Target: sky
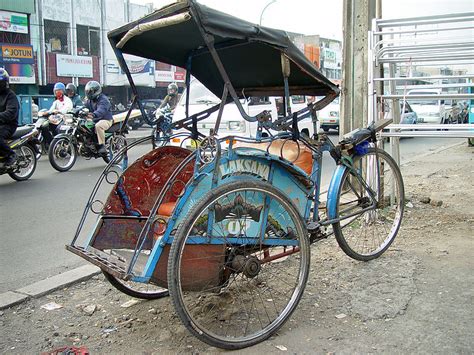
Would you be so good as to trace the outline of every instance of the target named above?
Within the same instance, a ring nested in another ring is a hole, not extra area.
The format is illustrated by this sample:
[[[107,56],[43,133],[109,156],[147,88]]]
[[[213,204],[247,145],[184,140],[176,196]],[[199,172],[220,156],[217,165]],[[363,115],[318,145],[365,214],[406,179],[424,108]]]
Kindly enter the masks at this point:
[[[323,37],[342,40],[342,14],[343,0],[277,0],[273,2],[269,0],[198,0],[198,2],[208,6],[254,23],[259,23],[261,17],[262,25],[308,35],[318,34]],[[382,14],[384,19],[388,19],[435,15],[450,13],[459,13],[474,12],[474,0],[382,0]],[[166,0],[131,0],[131,2],[143,4],[153,2],[156,8],[174,1]],[[266,7],[265,11],[261,11]]]

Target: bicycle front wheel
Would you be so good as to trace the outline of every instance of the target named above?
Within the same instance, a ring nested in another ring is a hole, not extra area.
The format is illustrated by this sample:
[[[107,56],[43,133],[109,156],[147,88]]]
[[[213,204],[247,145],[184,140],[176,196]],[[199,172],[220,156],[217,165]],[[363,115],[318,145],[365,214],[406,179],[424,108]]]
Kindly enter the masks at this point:
[[[214,346],[227,349],[237,349],[253,345],[269,337],[282,326],[295,309],[303,293],[308,275],[310,255],[307,233],[297,209],[289,199],[270,184],[258,181],[246,180],[223,185],[209,192],[190,212],[178,229],[171,248],[168,269],[168,278],[170,294],[177,312],[187,329],[202,341]]]
[[[402,177],[399,168],[391,156],[381,149],[369,148],[367,153],[354,159],[354,169],[357,173],[348,169],[344,171],[337,194],[337,204],[336,217],[341,220],[333,225],[334,234],[339,245],[347,255],[357,260],[366,261],[379,257],[390,246],[397,234],[402,220],[404,205],[404,189]]]

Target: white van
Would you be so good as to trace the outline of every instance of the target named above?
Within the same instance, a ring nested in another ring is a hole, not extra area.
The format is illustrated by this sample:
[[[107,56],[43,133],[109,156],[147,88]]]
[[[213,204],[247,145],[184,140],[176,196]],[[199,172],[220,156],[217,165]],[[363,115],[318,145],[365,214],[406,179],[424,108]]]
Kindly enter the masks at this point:
[[[444,100],[438,98],[420,99],[414,98],[410,100],[410,95],[440,95],[442,91],[439,89],[413,89],[408,92],[406,97],[406,101],[408,102],[412,109],[417,114],[419,123],[425,123],[438,124],[447,123],[449,113],[447,109],[446,111]]]
[[[241,115],[236,105],[232,102],[225,105],[222,116],[218,136],[222,137],[230,135],[256,138],[257,122],[247,122]],[[193,79],[190,84],[189,111],[189,116],[201,112],[214,106],[220,103],[220,99],[197,80]],[[274,97],[251,97],[245,100],[242,98],[241,102],[244,109],[249,116],[254,116],[265,110],[270,111],[272,116],[272,120],[277,120],[277,110]],[[209,117],[198,122],[197,127],[199,132],[207,136],[211,128],[214,128],[218,115],[218,111],[214,111]],[[184,91],[174,111],[173,120],[175,122],[186,117],[185,111],[186,97],[186,91]],[[180,145],[182,139],[176,137],[172,143]],[[179,130],[182,131],[190,132],[186,130]]]
[[[297,112],[307,107],[310,101],[311,102],[317,101],[323,97],[313,97],[301,95],[291,95],[290,98],[290,107],[292,113]],[[301,132],[305,133],[310,136],[310,137],[314,135],[313,123],[311,117],[310,112],[306,112],[298,123],[298,127]],[[288,114],[284,112],[283,97],[277,97],[276,101],[278,116],[280,118]],[[317,133],[321,127],[319,117],[321,111],[317,111],[318,119],[316,129]]]

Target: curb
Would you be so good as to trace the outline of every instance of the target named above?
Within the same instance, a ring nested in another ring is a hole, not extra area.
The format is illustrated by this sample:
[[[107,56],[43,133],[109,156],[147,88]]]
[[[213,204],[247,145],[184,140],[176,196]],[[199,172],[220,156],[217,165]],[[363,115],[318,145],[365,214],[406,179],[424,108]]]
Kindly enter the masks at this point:
[[[37,298],[80,281],[84,281],[101,272],[99,268],[93,265],[85,265],[57,275],[32,284],[14,291],[10,291],[0,294],[0,310],[12,307],[13,306],[19,304],[32,298]]]

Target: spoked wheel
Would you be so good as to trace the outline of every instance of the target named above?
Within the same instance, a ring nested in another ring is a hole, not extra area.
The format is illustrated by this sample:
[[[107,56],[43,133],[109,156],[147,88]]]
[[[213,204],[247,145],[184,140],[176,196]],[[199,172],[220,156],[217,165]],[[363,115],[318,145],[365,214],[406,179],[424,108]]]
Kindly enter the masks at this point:
[[[29,145],[24,145],[19,148],[14,150],[17,155],[17,167],[13,172],[8,173],[11,178],[17,181],[24,181],[30,178],[33,174],[36,168],[37,163],[36,154],[35,150]]]
[[[157,299],[168,296],[169,294],[168,290],[148,283],[143,283],[131,281],[125,281],[115,277],[107,272],[103,271],[103,273],[106,278],[115,288],[124,293],[132,297],[143,299]]]
[[[49,160],[54,169],[58,171],[63,172],[70,170],[73,166],[77,158],[77,152],[75,147],[72,141],[64,136],[59,138],[54,138],[50,145],[48,153]]]
[[[193,207],[178,229],[171,247],[168,266],[168,282],[171,296],[177,312],[186,328],[199,339],[213,346],[228,349],[237,349],[253,345],[266,339],[279,329],[294,311],[303,293],[308,276],[310,255],[307,233],[297,209],[287,197],[268,183],[252,180],[227,183],[212,190]]]
[[[337,223],[333,224],[334,233],[338,243],[344,252],[349,256],[357,260],[366,261],[377,258],[390,246],[397,234],[401,223],[404,207],[404,188],[401,173],[395,161],[385,151],[370,147],[366,155],[357,157],[354,161],[354,167],[362,177],[361,181],[347,169],[343,174],[337,197],[337,209],[336,214],[338,218],[346,218]]]
[[[119,152],[122,148],[127,146],[127,144],[125,136],[121,135],[113,135],[108,142],[107,148],[108,152],[108,156],[104,156],[103,159],[106,163],[109,163]],[[122,154],[114,163],[119,164],[123,159],[124,155]]]

